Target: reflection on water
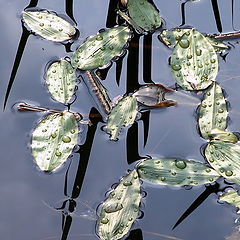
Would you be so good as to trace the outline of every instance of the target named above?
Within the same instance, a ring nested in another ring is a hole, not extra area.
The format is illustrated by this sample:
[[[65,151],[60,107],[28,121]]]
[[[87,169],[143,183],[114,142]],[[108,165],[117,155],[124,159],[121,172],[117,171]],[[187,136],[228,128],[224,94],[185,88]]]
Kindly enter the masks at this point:
[[[8,240],[23,239],[97,239],[95,232],[95,222],[87,220],[96,218],[93,211],[104,198],[111,185],[119,180],[132,163],[147,156],[174,157],[204,161],[199,149],[205,142],[199,137],[194,116],[198,99],[194,102],[185,97],[178,96],[180,102],[188,103],[167,109],[147,111],[142,114],[141,119],[129,128],[122,131],[119,142],[109,142],[107,135],[100,130],[103,124],[95,105],[86,88],[80,82],[76,100],[70,108],[82,113],[90,114],[93,125],[88,127],[85,139],[71,160],[62,170],[54,174],[47,175],[38,171],[32,161],[29,146],[31,129],[42,115],[33,113],[17,113],[11,111],[11,106],[18,101],[33,101],[44,107],[55,109],[63,109],[61,105],[52,100],[42,83],[44,67],[50,60],[70,55],[70,49],[74,49],[88,36],[94,34],[101,28],[114,26],[116,22],[115,8],[117,4],[116,0],[88,1],[67,0],[60,3],[58,1],[34,0],[30,2],[17,0],[2,4],[0,17],[2,21],[2,58],[1,75],[2,83],[0,89],[1,102],[5,109],[0,116],[2,142],[1,143],[1,160],[2,164],[0,178],[1,182],[0,193],[1,214],[0,227],[2,235]],[[197,240],[208,239],[219,240],[231,235],[236,216],[231,207],[216,203],[218,190],[223,191],[224,185],[221,181],[219,185],[194,188],[190,190],[162,187],[154,187],[144,183],[144,189],[148,195],[144,200],[144,218],[138,221],[126,239],[172,239]],[[161,83],[172,87],[174,83],[168,65],[168,57],[172,53],[157,40],[157,33],[139,37],[135,35],[130,44],[125,58],[118,59],[109,69],[98,71],[112,98],[120,94],[130,93],[145,83]],[[187,25],[191,25],[205,33],[216,33],[232,31],[239,26],[238,2],[233,1],[225,2],[214,0],[202,0],[198,2],[168,0],[155,3],[165,21],[165,28]],[[31,35],[20,23],[19,13],[26,7],[48,8],[59,13],[64,13],[77,23],[81,33],[79,41],[65,48],[62,44],[54,44]],[[231,104],[230,119],[230,129],[235,131],[240,129],[239,113],[240,111],[238,78],[239,74],[239,46],[235,41],[231,41],[233,48],[226,57],[226,62],[220,59],[220,68],[218,80],[227,93]],[[89,208],[82,205],[86,202],[90,204]]]

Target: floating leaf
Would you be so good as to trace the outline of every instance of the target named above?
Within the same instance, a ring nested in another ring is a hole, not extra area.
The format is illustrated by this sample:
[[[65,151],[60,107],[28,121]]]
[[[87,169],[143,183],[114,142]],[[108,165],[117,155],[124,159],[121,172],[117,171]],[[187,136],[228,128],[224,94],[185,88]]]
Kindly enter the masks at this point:
[[[63,42],[71,39],[75,36],[76,32],[76,28],[71,24],[69,22],[53,13],[47,11],[39,10],[26,10],[28,11],[23,11],[22,16],[23,20],[27,25],[30,29],[30,30],[44,38],[48,40],[49,40],[57,42]]]
[[[97,233],[102,240],[116,240],[122,238],[126,234],[127,234],[138,215],[139,207],[141,198],[140,187],[140,182],[136,170],[132,170],[127,176],[123,177],[117,187],[110,193],[108,198],[105,200],[101,206],[99,217],[97,225]]]
[[[105,66],[115,57],[119,57],[122,53],[124,47],[131,36],[130,28],[123,26],[116,26],[118,27],[111,28],[99,33],[96,35],[91,37],[78,47],[78,48],[73,54],[71,62],[73,67],[82,70],[90,70]]]
[[[227,193],[225,193],[218,198],[222,201],[224,201],[237,207],[238,208],[240,208],[240,196],[236,190],[232,190],[228,191]]]
[[[222,42],[218,40],[213,37],[209,36],[206,36],[206,37],[214,48],[215,50],[215,52],[220,52],[229,48],[229,46]]]
[[[140,178],[153,183],[163,185],[172,185],[176,186],[193,185],[197,185],[206,184],[214,181],[219,178],[219,174],[214,170],[199,162],[183,160],[175,159],[149,159],[141,162],[137,166],[137,170]]]
[[[75,71],[69,62],[65,60],[61,60],[51,64],[48,69],[46,75],[46,83],[50,93],[51,93],[53,98],[58,101],[65,104],[70,101],[73,95],[75,89],[76,81],[76,75]]]
[[[212,85],[206,92],[200,106],[199,111],[199,121],[198,119],[200,131],[203,138],[209,139],[209,135],[211,131],[211,130],[216,129],[225,130],[227,126],[227,117],[228,115],[226,102],[221,88],[216,82],[212,84]]]
[[[236,143],[238,142],[238,138],[237,137],[234,133],[227,131],[226,131],[219,129],[213,129],[208,135],[211,140],[213,140],[225,142]]]
[[[161,19],[158,10],[150,3],[146,0],[128,0],[127,7],[130,18],[133,20],[136,25],[142,29],[147,32],[150,31],[150,32],[155,30],[161,26]]]
[[[131,96],[127,96],[120,100],[117,104],[112,110],[108,118],[107,125],[107,132],[111,135],[110,139],[113,140],[117,140],[118,135],[120,131],[123,126],[127,126],[134,123],[138,110],[137,102],[136,98]]]
[[[192,29],[185,33],[178,42],[173,51],[170,62],[171,68],[172,73],[177,82],[183,89],[188,90],[201,90],[207,88],[215,79],[217,74],[218,68],[218,61],[217,56],[212,46],[209,42],[207,38],[200,33],[194,29]]]
[[[67,159],[71,153],[74,147],[77,143],[78,137],[78,125],[75,117],[73,113],[67,112],[61,113],[55,113],[49,115],[41,121],[39,123],[32,135],[32,153],[35,161],[40,169],[44,171],[52,171],[60,167]]]
[[[169,100],[165,99],[165,94],[169,92],[173,92],[173,90],[171,89],[169,89],[160,84],[150,84],[139,88],[133,95],[135,98],[136,96],[137,101],[146,106],[153,107],[168,107],[172,106],[176,104],[176,102],[172,100]]]
[[[205,150],[205,155],[207,160],[210,164],[219,174],[233,182],[240,184],[240,146],[232,143],[229,143],[217,141],[213,141],[208,144]]]

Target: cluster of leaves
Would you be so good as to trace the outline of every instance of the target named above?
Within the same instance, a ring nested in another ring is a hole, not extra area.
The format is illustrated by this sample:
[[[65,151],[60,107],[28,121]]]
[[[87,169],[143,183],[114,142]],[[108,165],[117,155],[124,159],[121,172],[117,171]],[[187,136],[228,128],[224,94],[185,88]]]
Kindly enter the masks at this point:
[[[141,200],[141,179],[154,184],[180,186],[188,185],[193,186],[212,183],[222,176],[239,185],[240,169],[238,163],[240,156],[240,149],[236,143],[238,139],[234,134],[226,130],[228,112],[226,102],[221,88],[215,81],[218,70],[218,62],[217,53],[229,47],[212,37],[206,36],[194,29],[179,29],[165,30],[160,33],[159,39],[169,47],[174,47],[170,61],[171,71],[178,85],[188,91],[207,89],[199,109],[199,127],[202,137],[210,141],[205,150],[205,154],[208,164],[180,159],[146,159],[138,163],[134,169],[121,179],[116,188],[112,190],[100,207],[97,225],[97,233],[102,240],[119,239],[129,232],[133,222],[137,219]],[[141,87],[132,94],[122,97],[114,107],[111,102],[105,89],[93,71],[108,66],[111,61],[123,56],[128,43],[133,33],[128,25],[111,27],[90,37],[78,47],[70,59],[61,59],[50,64],[47,70],[45,78],[47,87],[53,99],[65,105],[71,102],[75,91],[78,70],[86,71],[92,86],[108,115],[106,130],[110,135],[110,140],[117,140],[119,133],[123,127],[133,124],[141,106],[154,107],[166,107],[174,105],[174,101],[164,99],[166,93],[172,90],[158,84],[153,84]],[[32,152],[35,160],[40,169],[44,171],[53,171],[60,167],[67,159],[78,141],[79,129],[79,114],[67,111],[50,114],[39,122],[32,135]],[[24,22],[30,30],[44,38],[52,41],[61,42],[72,40],[77,36],[78,30],[71,23],[51,12],[43,10],[25,10],[22,16]],[[162,23],[158,9],[146,0],[130,0],[121,2],[125,9],[118,10],[118,14],[140,34],[144,34],[155,31]],[[235,191],[221,197],[222,200],[239,204],[239,197]]]

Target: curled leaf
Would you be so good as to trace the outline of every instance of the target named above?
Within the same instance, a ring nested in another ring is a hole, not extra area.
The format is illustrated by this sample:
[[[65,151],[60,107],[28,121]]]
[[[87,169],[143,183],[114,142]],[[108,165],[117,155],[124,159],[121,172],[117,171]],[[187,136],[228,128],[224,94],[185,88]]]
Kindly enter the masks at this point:
[[[24,22],[30,29],[30,30],[44,38],[48,40],[54,41],[57,42],[63,42],[71,39],[75,36],[76,32],[77,32],[75,27],[70,23],[64,19],[58,16],[54,13],[43,10],[26,10],[28,11],[23,11],[22,16]]]
[[[73,95],[75,89],[76,81],[76,75],[75,71],[69,62],[63,59],[62,60],[52,63],[49,67],[46,74],[46,84],[53,98],[58,101],[65,104],[70,101]]]
[[[234,133],[227,131],[219,129],[212,129],[210,133],[208,135],[211,141],[212,140],[213,140],[225,142],[236,143],[238,142],[238,138]]]
[[[212,84],[212,85],[206,92],[199,108],[199,120],[198,118],[200,132],[203,138],[208,139],[210,138],[209,135],[213,129],[216,129],[225,130],[227,126],[227,118],[228,114],[226,102],[221,88],[216,82]]]
[[[137,102],[136,98],[131,96],[127,96],[120,100],[117,104],[112,110],[108,118],[107,125],[107,129],[106,127],[107,132],[111,135],[110,139],[113,140],[117,140],[117,138],[122,127],[127,126],[134,123],[138,110]]]
[[[74,147],[77,143],[78,137],[78,124],[75,117],[73,113],[67,112],[57,113],[51,114],[39,122],[36,128],[32,134],[32,141],[31,145],[32,149],[32,153],[35,161],[39,168],[43,171],[51,171],[55,170],[61,166],[67,159],[71,153]]]
[[[172,106],[176,104],[176,102],[172,100],[169,100],[165,99],[165,94],[169,92],[173,92],[173,90],[165,87],[163,85],[159,84],[150,84],[139,88],[136,92],[134,92],[133,96],[136,97],[137,101],[146,106],[151,107],[168,107]]]
[[[89,38],[82,44],[78,48],[74,53],[71,60],[72,66],[81,70],[90,70],[105,66],[105,65],[109,64],[111,60],[115,57],[121,56],[124,47],[127,43],[131,36],[131,32],[129,28],[124,26],[118,26],[98,33],[98,34]]]
[[[126,234],[127,234],[138,215],[139,207],[141,198],[140,187],[140,182],[136,170],[132,170],[127,176],[123,177],[116,188],[110,193],[108,197],[101,206],[100,211],[99,218],[97,222],[97,233],[102,240],[117,240],[121,238]]]
[[[217,74],[218,68],[218,62],[217,55],[206,37],[194,29],[192,29],[185,33],[177,43],[173,51],[170,61],[171,71],[178,84],[185,90],[201,90],[207,88],[215,79]]]
[[[232,190],[229,191],[220,196],[219,199],[222,201],[224,201],[235,206],[235,207],[240,208],[240,196],[237,191],[232,189]]]
[[[130,17],[138,27],[147,32],[149,31],[151,32],[155,30],[160,27],[162,23],[161,20],[159,13],[155,6],[150,3],[146,0],[128,0],[127,7],[128,12]]]
[[[239,165],[240,159],[240,146],[236,144],[224,142],[217,141],[213,141],[208,144],[205,150],[205,155],[207,160],[214,169],[221,175],[226,178],[235,183],[240,184],[240,163]]]
[[[148,159],[141,162],[137,165],[137,170],[140,178],[149,182],[162,185],[172,185],[176,186],[193,185],[198,185],[210,183],[214,181],[219,178],[219,174],[214,170],[210,168],[202,163],[193,161],[182,160],[178,159]]]

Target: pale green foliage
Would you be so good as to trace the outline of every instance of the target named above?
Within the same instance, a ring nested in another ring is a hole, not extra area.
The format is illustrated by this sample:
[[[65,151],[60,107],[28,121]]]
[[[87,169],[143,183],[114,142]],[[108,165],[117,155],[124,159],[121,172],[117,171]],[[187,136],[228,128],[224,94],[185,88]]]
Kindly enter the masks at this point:
[[[235,183],[240,184],[240,146],[236,144],[217,141],[214,141],[209,143],[205,150],[205,155],[207,160],[214,169],[221,175],[226,178]]]
[[[48,88],[49,91],[54,99],[60,102],[65,104],[70,101],[73,95],[76,83],[76,73],[69,62],[63,59],[62,60],[52,63],[49,67],[46,74],[46,84]]]
[[[211,140],[215,140],[225,142],[236,143],[238,142],[238,138],[237,137],[234,133],[227,131],[219,129],[212,129],[210,133],[209,132],[208,136]]]
[[[171,67],[171,71],[178,84],[185,90],[201,90],[206,88],[215,80],[218,70],[218,59],[213,47],[210,43],[207,38],[200,33],[194,29],[192,29],[185,33],[177,43],[173,51],[170,62]]]
[[[44,38],[51,41],[60,42],[66,41],[72,39],[76,33],[76,30],[74,26],[67,21],[53,13],[51,13],[47,11],[38,11],[36,10],[32,11],[28,10],[23,12],[22,15],[23,20],[27,25],[30,29],[30,30]]]
[[[130,17],[137,26],[144,31],[148,32],[149,31],[151,32],[155,30],[160,27],[162,23],[161,20],[158,10],[150,3],[146,0],[128,0],[127,6],[128,12]]]
[[[73,113],[67,112],[57,113],[51,114],[39,122],[36,128],[32,134],[32,141],[31,145],[32,149],[32,153],[35,161],[39,168],[43,171],[51,171],[55,170],[61,166],[67,159],[71,153],[74,147],[77,143],[78,137],[78,124],[75,117]]]
[[[138,215],[140,202],[141,198],[140,187],[140,182],[136,170],[132,170],[127,176],[123,177],[116,188],[110,193],[108,197],[103,203],[100,208],[100,212],[97,224],[97,233],[102,240],[116,240],[122,238],[126,234],[127,234]]]
[[[212,84],[212,85],[206,92],[199,108],[199,117],[198,121],[199,123],[199,127],[202,137],[208,139],[210,138],[209,135],[212,130],[215,129],[225,130],[227,126],[227,118],[228,114],[226,102],[221,88],[216,82]]]
[[[176,159],[149,159],[141,162],[137,165],[137,170],[140,178],[141,178],[152,183],[163,185],[172,185],[176,186],[193,185],[198,185],[210,183],[214,181],[219,178],[219,174],[214,170],[210,168],[202,163],[193,161],[182,160]]]
[[[176,104],[177,103],[172,100],[169,100],[165,99],[165,95],[167,92],[171,92],[174,90],[170,89],[169,89],[160,84],[149,84],[139,88],[136,92],[134,92],[133,96],[136,97],[137,101],[146,106],[153,107],[167,107],[172,106]]]
[[[238,208],[240,208],[240,196],[236,190],[231,190],[227,192],[220,196],[219,199],[222,201],[224,201],[237,207]]]
[[[168,30],[164,30],[159,34],[159,38],[166,46],[170,48],[175,46],[182,36],[185,33],[191,30],[190,28],[174,28],[176,29]],[[205,36],[214,48],[215,52],[220,52],[224,50],[229,48],[228,45],[227,45],[222,42],[218,40],[214,39],[214,37],[209,36]]]
[[[117,26],[119,27],[110,28],[103,32],[101,32],[96,35],[89,38],[82,44],[78,48],[74,53],[71,60],[72,66],[81,70],[90,70],[105,66],[115,57],[121,56],[124,47],[128,41],[131,36],[130,28],[123,26]]]
[[[110,138],[112,140],[117,140],[117,138],[122,127],[127,126],[134,123],[138,111],[137,109],[138,107],[136,98],[131,96],[127,96],[127,97],[122,98],[112,110],[108,118],[107,125],[107,129],[106,127],[107,132],[111,135]]]

